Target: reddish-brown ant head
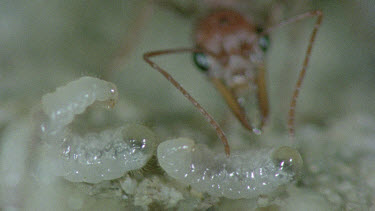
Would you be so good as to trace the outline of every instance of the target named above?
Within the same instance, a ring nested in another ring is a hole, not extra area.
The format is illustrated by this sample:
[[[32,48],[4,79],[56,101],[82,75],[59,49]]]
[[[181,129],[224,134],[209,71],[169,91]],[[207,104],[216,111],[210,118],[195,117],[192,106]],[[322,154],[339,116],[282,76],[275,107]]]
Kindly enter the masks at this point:
[[[255,89],[260,111],[260,129],[265,125],[269,114],[268,98],[267,93],[265,75],[264,56],[269,44],[268,34],[277,28],[296,22],[309,17],[317,17],[317,19],[309,43],[301,71],[298,78],[289,110],[288,121],[289,133],[291,137],[294,137],[294,121],[296,102],[306,72],[315,38],[322,21],[323,15],[321,11],[316,11],[308,12],[282,22],[274,27],[268,28],[263,31],[257,30],[253,23],[247,20],[239,13],[229,10],[222,10],[212,14],[201,20],[197,26],[195,33],[195,40],[197,48],[185,48],[164,50],[148,52],[143,55],[144,60],[151,65],[151,67],[158,71],[186,97],[201,113],[208,121],[216,131],[218,136],[224,144],[226,155],[229,156],[230,152],[228,141],[223,131],[218,124],[206,110],[166,71],[150,59],[152,57],[169,54],[185,52],[192,52],[195,64],[203,71],[208,71],[208,75],[217,88],[221,93],[234,114],[246,129],[252,132],[260,134],[261,131],[257,127],[253,127],[247,116],[246,111],[241,104],[243,100],[242,96],[248,96],[248,90]]]
[[[198,48],[210,52],[214,54],[221,60],[230,55],[236,54],[241,55],[248,54],[252,47],[252,43],[255,41],[256,35],[256,28],[254,24],[245,19],[242,15],[237,12],[230,10],[220,10],[209,15],[205,18],[200,21],[196,28],[195,35],[195,42]]]
[[[196,28],[194,37],[197,48],[202,50],[202,53],[194,53],[193,58],[196,65],[202,70],[207,71],[210,78],[215,78],[223,80],[224,84],[230,88],[237,86],[246,87],[250,80],[254,80],[255,69],[258,64],[263,62],[264,52],[268,45],[268,37],[259,37],[256,26],[239,13],[231,10],[219,10],[211,14],[200,20]]]

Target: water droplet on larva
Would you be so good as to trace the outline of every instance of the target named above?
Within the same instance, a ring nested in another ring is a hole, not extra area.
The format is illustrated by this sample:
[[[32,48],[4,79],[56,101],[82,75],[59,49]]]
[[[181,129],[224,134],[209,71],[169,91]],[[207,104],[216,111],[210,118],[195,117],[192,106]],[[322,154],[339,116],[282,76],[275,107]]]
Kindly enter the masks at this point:
[[[300,154],[297,150],[290,147],[284,146],[282,146],[274,151],[272,155],[272,158],[275,164],[278,167],[282,170],[289,173],[293,173],[296,180],[300,177],[303,165],[303,161]]]
[[[157,140],[155,135],[151,130],[144,126],[136,124],[132,124],[125,127],[122,131],[122,136],[124,141],[128,141],[131,140],[132,148],[140,149],[142,152],[147,154],[149,150],[153,151],[155,145],[156,147],[156,145]]]

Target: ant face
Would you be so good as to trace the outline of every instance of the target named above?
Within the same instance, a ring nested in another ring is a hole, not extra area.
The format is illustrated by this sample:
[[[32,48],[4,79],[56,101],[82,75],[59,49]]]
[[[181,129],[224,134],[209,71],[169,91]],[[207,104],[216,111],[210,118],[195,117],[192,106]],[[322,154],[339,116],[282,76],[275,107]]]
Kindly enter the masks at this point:
[[[246,19],[240,14],[231,10],[222,10],[213,13],[201,20],[197,26],[195,33],[195,40],[197,48],[202,50],[208,53],[195,52],[193,55],[194,62],[199,68],[207,73],[210,79],[222,95],[234,114],[245,128],[253,132],[260,133],[258,126],[261,127],[265,124],[268,113],[268,101],[264,84],[264,74],[258,74],[259,68],[263,66],[264,54],[268,44],[267,40],[259,36],[254,24]],[[239,104],[240,100],[244,102],[257,89],[262,92],[258,95],[258,100],[264,102],[258,107],[261,112],[260,121],[260,125],[254,126],[248,120],[245,108]],[[262,84],[258,84],[259,80]]]
[[[201,49],[205,52],[210,52],[210,56],[203,53],[194,53],[193,58],[196,65],[202,70],[207,72],[210,78],[220,78],[228,88],[243,87],[249,88],[248,85],[255,82],[256,67],[264,61],[264,54],[268,47],[269,41],[267,36],[260,37],[254,24],[247,20],[240,14],[231,10],[222,10],[212,13],[200,21],[196,28],[194,37],[197,48]]]
[[[196,48],[186,48],[163,50],[148,52],[143,55],[144,60],[153,68],[159,72],[191,102],[207,120],[217,132],[218,136],[224,144],[226,155],[229,156],[230,152],[228,141],[223,131],[218,124],[206,110],[166,71],[150,59],[152,57],[169,54],[188,52],[192,52],[194,61],[200,69],[206,72],[217,89],[222,95],[228,106],[244,128],[254,133],[260,134],[263,127],[267,122],[269,114],[269,107],[265,76],[266,72],[263,62],[264,54],[268,47],[269,43],[268,34],[280,27],[286,25],[311,17],[317,17],[310,39],[303,63],[293,94],[288,115],[288,125],[290,137],[293,139],[294,135],[294,120],[296,103],[303,80],[306,72],[314,41],[318,30],[322,21],[323,15],[321,11],[314,11],[305,13],[282,22],[279,24],[261,31],[257,30],[254,24],[246,19],[240,14],[231,10],[222,10],[213,13],[200,21],[196,27],[194,39],[196,44]],[[242,90],[250,90],[254,88],[260,115],[260,124],[254,127],[248,117],[245,109],[240,103]]]

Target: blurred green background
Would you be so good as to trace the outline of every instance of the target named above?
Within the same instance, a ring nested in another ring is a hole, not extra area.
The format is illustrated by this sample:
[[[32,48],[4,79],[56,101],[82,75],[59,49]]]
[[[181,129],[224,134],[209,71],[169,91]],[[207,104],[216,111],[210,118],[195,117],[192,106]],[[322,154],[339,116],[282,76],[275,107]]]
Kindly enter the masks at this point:
[[[329,138],[315,137],[316,133],[326,136],[325,132],[330,126],[341,127],[331,122],[358,114],[374,119],[375,112],[375,0],[327,0],[323,1],[271,0],[264,1],[228,0],[172,0],[136,1],[68,0],[64,1],[54,0],[17,1],[0,0],[0,135],[9,124],[15,120],[26,118],[44,94],[84,75],[89,75],[113,82],[118,86],[120,97],[119,104],[104,119],[111,124],[120,124],[124,122],[138,122],[150,127],[163,139],[187,136],[221,151],[222,147],[214,131],[192,104],[156,71],[143,61],[142,56],[145,52],[164,49],[195,46],[192,40],[194,25],[198,19],[217,7],[230,7],[253,19],[257,24],[269,26],[299,14],[316,9],[322,10],[324,14],[323,24],[318,33],[312,54],[309,68],[298,101],[296,117],[297,137],[304,137],[318,140],[316,150],[305,147],[303,151],[311,172],[316,163],[324,163],[322,169],[326,168],[325,157],[311,154],[324,151],[325,141],[337,135],[339,141],[353,130],[350,124],[342,123],[344,129],[334,130]],[[258,137],[248,134],[233,117],[221,97],[207,79],[194,65],[190,53],[159,57],[153,59],[175,77],[213,116],[224,128],[234,149],[250,145],[242,137],[250,137],[252,141],[275,136],[275,143],[281,135],[287,137],[286,120],[290,99],[302,62],[315,19],[308,19],[280,29],[271,34],[271,47],[266,55],[268,87],[271,105],[271,123],[266,127],[265,136]],[[306,187],[320,186],[313,174],[306,176]],[[312,135],[302,128],[307,125],[321,129]],[[365,136],[374,132],[363,130]],[[357,166],[354,161],[347,166]],[[335,142],[334,147],[341,145]]]

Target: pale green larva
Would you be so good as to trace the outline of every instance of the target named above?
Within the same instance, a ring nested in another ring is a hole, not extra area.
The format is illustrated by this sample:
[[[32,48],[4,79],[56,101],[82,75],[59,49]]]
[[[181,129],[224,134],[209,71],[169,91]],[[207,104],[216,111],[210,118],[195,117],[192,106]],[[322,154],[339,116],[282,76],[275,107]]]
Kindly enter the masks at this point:
[[[109,107],[113,107],[118,95],[115,84],[91,77],[83,77],[79,79],[59,88],[53,93],[46,94],[42,99],[42,108],[47,117],[45,121],[42,125],[42,138],[47,144],[52,146],[51,149],[57,149],[57,156],[56,163],[59,167],[57,174],[64,177],[68,180],[74,182],[81,182],[96,183],[106,180],[110,180],[118,178],[122,176],[129,171],[142,168],[152,156],[156,145],[156,136],[147,128],[143,126],[135,124],[130,124],[116,128],[105,130],[98,133],[89,133],[82,136],[72,133],[68,126],[74,119],[75,115],[82,113],[91,105],[96,101],[102,101]]]
[[[296,150],[289,147],[281,147],[277,149],[269,148],[243,152],[232,152],[229,159],[223,154],[216,155],[204,145],[196,145],[191,139],[182,138],[173,140],[165,141],[158,146],[157,155],[160,166],[166,171],[168,175],[174,178],[178,181],[192,186],[196,190],[207,193],[214,196],[232,198],[230,199],[253,198],[262,195],[266,195],[271,193],[281,186],[292,182],[300,173],[302,165],[302,160],[300,155]]]
[[[92,105],[95,101],[99,101],[105,103],[110,107],[113,107],[118,98],[118,92],[116,86],[112,83],[92,77],[86,76],[71,82],[64,86],[57,88],[55,92],[46,94],[42,97],[42,108],[44,112],[49,118],[48,127],[49,132],[60,130],[73,121],[75,115],[83,113],[88,106]]]
[[[99,133],[89,133],[82,137],[78,136],[74,136],[70,139],[64,142],[62,149],[61,163],[65,171],[63,176],[70,181],[75,182],[82,182],[97,183],[106,180],[111,180],[123,176],[126,172],[142,168],[147,162],[153,154],[155,143],[155,136],[150,130],[143,126],[135,124],[132,124],[114,129],[106,130]]]

